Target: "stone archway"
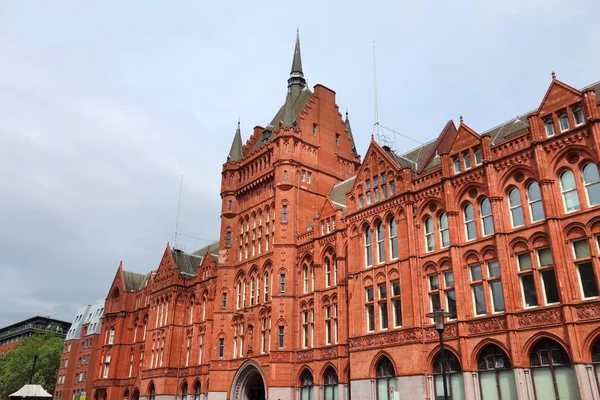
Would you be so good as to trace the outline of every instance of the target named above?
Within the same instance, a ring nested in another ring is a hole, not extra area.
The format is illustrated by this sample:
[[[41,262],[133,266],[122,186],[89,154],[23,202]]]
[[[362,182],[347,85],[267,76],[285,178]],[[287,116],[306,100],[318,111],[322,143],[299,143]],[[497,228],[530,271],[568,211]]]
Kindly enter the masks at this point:
[[[233,381],[230,399],[233,400],[267,400],[267,391],[265,379],[260,366],[255,361],[249,360],[240,367],[235,376]]]

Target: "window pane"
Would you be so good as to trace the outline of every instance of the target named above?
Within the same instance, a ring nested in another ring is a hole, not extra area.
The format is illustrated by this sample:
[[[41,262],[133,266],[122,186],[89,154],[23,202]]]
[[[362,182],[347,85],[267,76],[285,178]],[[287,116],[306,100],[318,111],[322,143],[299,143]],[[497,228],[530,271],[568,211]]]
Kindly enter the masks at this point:
[[[387,302],[384,302],[379,304],[380,312],[380,319],[381,329],[387,329],[388,327],[388,317]]]
[[[482,400],[499,400],[500,398],[498,394],[498,387],[496,379],[496,372],[481,372],[479,373],[482,396]]]
[[[373,332],[375,323],[374,316],[374,308],[371,304],[370,306],[367,306],[367,312],[368,326],[368,330]]]
[[[377,395],[378,393],[377,399],[380,400],[388,400],[388,395],[387,397],[388,391],[387,378],[380,378],[378,379],[377,380]]]
[[[528,307],[537,306],[538,304],[533,277],[533,274],[526,274],[521,276],[523,294],[525,302],[525,306]]]
[[[512,208],[511,210],[512,226],[515,227],[523,226],[524,224],[524,217],[522,209],[522,207],[518,206],[520,207]]]
[[[532,372],[536,396],[537,399],[555,399],[556,397],[554,390],[554,386],[552,378],[551,370],[548,368],[533,368]]]
[[[445,287],[450,287],[454,286],[453,272],[451,271],[449,271],[444,273],[444,277]]]
[[[451,388],[451,400],[465,400],[464,380],[462,373],[450,374]]]
[[[593,266],[591,262],[585,262],[577,265],[579,273],[583,294],[585,298],[598,296],[598,290],[594,271]]]
[[[448,309],[447,311],[452,315],[450,318],[456,318],[457,314],[456,313],[456,301],[455,292],[456,291],[452,290],[446,292],[446,297]]]
[[[549,137],[554,135],[555,133],[554,124],[552,119],[549,119],[544,122],[545,126],[546,135],[549,136]]]
[[[475,222],[472,221],[466,224],[467,236],[467,240],[472,240],[476,238],[476,231]]]
[[[543,220],[545,217],[542,200],[531,203],[531,208],[532,218],[533,222]]]
[[[567,192],[564,194],[565,204],[566,209],[568,212],[575,211],[580,209],[580,205],[578,195],[576,190],[572,190],[572,191]]]
[[[562,131],[568,130],[570,128],[568,118],[566,112],[565,114],[561,114],[559,117],[559,121],[561,130]]]
[[[471,168],[471,160],[470,155],[468,152],[463,154],[464,164],[465,162],[465,168],[467,169]]]
[[[444,400],[444,392],[442,375],[436,375],[435,378],[435,399],[438,400]],[[448,390],[450,390],[448,379],[447,378],[447,382]]]
[[[589,201],[589,205],[592,206],[600,204],[600,183],[596,183],[594,184],[588,185],[586,186],[587,194]]]
[[[532,182],[528,187],[528,195],[529,201],[534,201],[541,200],[541,195],[539,185],[537,182]]]
[[[369,302],[373,301],[373,286],[372,288],[371,286],[366,288],[366,296],[367,302]]]
[[[481,268],[480,264],[470,265],[471,275],[471,280],[474,281],[478,281],[482,279]]]
[[[589,163],[584,166],[583,171],[583,178],[585,183],[587,184],[599,181],[600,179],[600,178],[597,167],[593,164]]]
[[[394,311],[394,318],[395,318],[394,322],[396,327],[398,327],[402,325],[402,318],[401,301],[399,300],[395,300],[393,301]]]
[[[440,303],[440,298],[439,294],[433,294],[429,296],[431,297],[430,298],[432,311],[435,310],[439,309],[441,308]]]
[[[392,296],[396,296],[400,295],[400,285],[399,280],[395,280],[391,282],[392,286]]]
[[[518,190],[514,188],[509,191],[509,201],[510,207],[520,206],[521,204],[520,194]]]
[[[499,371],[499,381],[502,398],[502,400],[516,400],[518,399],[516,382],[514,372],[510,370]]]
[[[435,274],[429,276],[430,290],[440,289],[439,288],[439,279],[437,274]]]
[[[477,165],[481,164],[482,160],[481,149],[477,148],[474,153],[475,155],[475,161]]]
[[[572,189],[576,189],[576,185],[574,175],[572,171],[568,170],[567,170],[561,174],[561,184],[563,191],[569,190]]]
[[[575,255],[575,258],[578,259],[586,258],[591,256],[589,245],[587,239],[583,239],[583,240],[574,241],[573,244],[574,251]]]
[[[488,277],[492,278],[493,277],[499,277],[500,275],[500,271],[499,264],[498,260],[491,260],[487,262],[488,268]]]
[[[523,254],[518,254],[518,260],[519,270],[522,270],[520,271],[531,269],[532,265],[531,266],[531,261],[530,254],[528,253],[521,253]]]
[[[474,218],[474,214],[473,207],[471,204],[467,204],[464,209],[465,218],[466,222],[468,220],[473,220]]]
[[[539,264],[541,267],[546,266],[553,265],[553,261],[552,254],[550,248],[546,248],[542,249],[539,249],[538,252]]]
[[[491,216],[487,216],[489,217],[484,217],[483,220],[484,235],[490,235],[494,233],[493,221]]]
[[[503,292],[501,282],[500,280],[490,282],[490,286],[492,294],[492,298],[494,310],[494,312],[501,312],[505,310],[504,302],[503,297]]]
[[[555,377],[560,399],[563,400],[576,400],[580,398],[579,393],[577,381],[575,374],[572,368],[570,366],[566,367],[560,367],[555,369]]]
[[[473,285],[473,293],[475,306],[475,310],[477,315],[485,314],[486,313],[486,309],[483,288],[483,284]]]
[[[542,282],[544,287],[544,291],[546,299],[546,304],[557,303],[560,301],[559,296],[556,280],[554,269],[548,269],[550,270],[545,270],[541,272]]]

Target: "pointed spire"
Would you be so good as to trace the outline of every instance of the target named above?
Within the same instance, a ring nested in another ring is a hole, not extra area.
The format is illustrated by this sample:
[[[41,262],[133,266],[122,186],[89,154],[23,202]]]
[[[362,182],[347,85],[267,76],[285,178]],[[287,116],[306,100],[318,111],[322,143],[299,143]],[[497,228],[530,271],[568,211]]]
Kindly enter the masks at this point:
[[[288,80],[288,89],[293,89],[294,87],[298,87],[301,89],[306,86],[306,81],[304,77],[301,58],[299,32],[298,28],[292,65],[290,73],[290,77]]]
[[[243,156],[242,140],[241,135],[240,122],[238,118],[237,129],[233,140],[227,160],[228,162],[232,161],[236,161],[240,160]]]
[[[348,134],[348,136],[351,142],[351,148],[354,153],[356,153],[356,148],[349,119],[348,114],[348,110],[346,109],[345,127],[346,127]]]

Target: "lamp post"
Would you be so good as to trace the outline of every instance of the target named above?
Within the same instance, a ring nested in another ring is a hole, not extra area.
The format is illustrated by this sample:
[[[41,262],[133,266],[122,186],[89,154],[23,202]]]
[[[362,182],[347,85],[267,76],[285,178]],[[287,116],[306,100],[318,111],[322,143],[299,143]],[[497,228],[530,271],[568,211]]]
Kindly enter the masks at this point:
[[[440,345],[440,350],[442,373],[444,393],[444,399],[448,400],[448,394],[446,378],[446,363],[444,349],[443,333],[445,329],[444,323],[444,319],[450,317],[452,314],[441,309],[437,309],[432,312],[425,315],[428,318],[433,318],[435,325],[435,327],[439,335]]]

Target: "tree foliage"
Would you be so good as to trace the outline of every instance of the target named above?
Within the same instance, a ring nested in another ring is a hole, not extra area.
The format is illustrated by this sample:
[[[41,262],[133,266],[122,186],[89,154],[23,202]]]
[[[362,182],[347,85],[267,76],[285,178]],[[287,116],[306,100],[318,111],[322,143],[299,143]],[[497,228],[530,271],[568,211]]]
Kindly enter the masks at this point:
[[[0,398],[6,398],[12,393],[18,390],[24,385],[29,383],[34,357],[36,353],[38,354],[32,384],[39,384],[47,391],[51,394],[53,394],[55,386],[64,340],[55,336],[51,333],[40,333],[24,339],[3,357],[0,358]]]

